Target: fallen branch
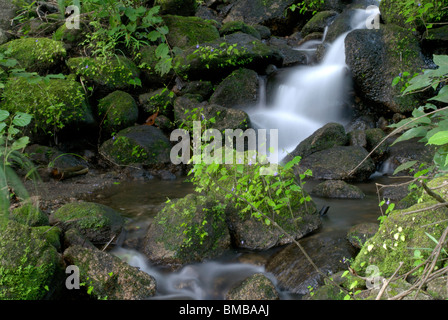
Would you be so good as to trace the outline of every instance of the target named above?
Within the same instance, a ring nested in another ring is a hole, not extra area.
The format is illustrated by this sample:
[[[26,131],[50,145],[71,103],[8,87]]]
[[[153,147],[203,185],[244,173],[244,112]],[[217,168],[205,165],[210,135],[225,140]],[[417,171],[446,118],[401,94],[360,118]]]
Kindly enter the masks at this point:
[[[388,280],[384,281],[383,285],[378,294],[375,300],[380,300],[384,292],[392,280],[401,268],[403,264],[403,262],[400,262],[398,267],[397,268],[394,273]]]

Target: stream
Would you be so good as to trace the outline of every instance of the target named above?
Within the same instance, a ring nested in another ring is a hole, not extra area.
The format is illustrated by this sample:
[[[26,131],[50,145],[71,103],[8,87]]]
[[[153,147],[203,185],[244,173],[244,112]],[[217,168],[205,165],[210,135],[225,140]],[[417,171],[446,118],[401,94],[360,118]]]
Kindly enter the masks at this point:
[[[324,59],[317,65],[293,67],[288,71],[284,82],[279,84],[272,99],[267,99],[265,89],[265,78],[261,82],[260,98],[257,104],[244,110],[248,113],[254,129],[278,129],[279,149],[275,159],[280,159],[295,148],[299,143],[328,122],[337,122],[345,125],[351,120],[346,111],[346,102],[351,85],[347,75],[344,41],[348,31],[335,40],[327,50]],[[111,252],[132,265],[137,267],[156,278],[157,293],[154,299],[224,299],[228,290],[252,274],[263,272],[276,285],[275,277],[265,271],[264,262],[280,248],[273,249],[262,252],[249,252],[245,250],[230,250],[217,259],[196,264],[188,265],[174,272],[152,265],[142,253],[127,248],[119,243]],[[121,212],[128,220],[126,227],[126,238],[120,241],[133,241],[143,238],[153,218],[163,206],[167,198],[174,199],[183,197],[193,191],[193,186],[180,178],[173,181],[163,181],[155,179],[150,181],[121,183],[101,192],[95,201],[105,204]],[[325,199],[313,197],[318,210],[324,206],[329,206],[328,213],[322,217],[322,227],[312,235],[339,238],[344,237],[350,227],[359,223],[376,222],[380,213],[376,191],[375,182],[387,184],[387,180],[380,171],[367,182],[355,184],[367,195],[364,199],[354,200]],[[373,13],[360,9],[354,11],[351,23],[352,30],[366,27],[366,19]],[[324,39],[308,43],[296,49],[311,54]],[[281,299],[294,299],[301,297],[278,289]],[[318,181],[307,181],[305,188],[309,192]]]

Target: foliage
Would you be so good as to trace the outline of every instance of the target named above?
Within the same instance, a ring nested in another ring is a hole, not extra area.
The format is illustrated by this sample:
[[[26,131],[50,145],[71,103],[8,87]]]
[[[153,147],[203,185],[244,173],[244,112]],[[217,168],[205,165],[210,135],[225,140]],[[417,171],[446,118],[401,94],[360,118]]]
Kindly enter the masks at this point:
[[[9,209],[11,197],[16,196],[22,199],[28,198],[28,193],[14,169],[16,166],[23,168],[30,173],[32,169],[32,163],[25,157],[21,151],[25,148],[29,141],[27,136],[20,136],[20,128],[27,126],[30,122],[32,117],[27,114],[18,112],[12,116],[7,110],[0,110],[0,171],[0,218],[7,218],[7,214]]]
[[[210,67],[210,63],[214,61],[220,61],[218,67],[221,68],[232,66],[244,65],[251,62],[241,58],[247,53],[245,48],[238,49],[237,43],[230,45],[226,42],[222,42],[219,46],[219,48],[214,48],[210,46],[203,46],[197,45],[196,47],[197,49],[192,53],[197,55],[201,61],[206,67],[208,70]]]
[[[299,10],[300,14],[305,14],[311,11],[313,15],[316,14],[321,7],[324,3],[324,0],[304,0],[292,5],[289,8],[287,8],[293,12],[296,10]]]
[[[106,0],[92,0],[83,5],[83,11],[89,12],[91,19],[90,25],[94,31],[85,35],[86,39],[82,45],[86,47],[90,52],[91,56],[108,59],[115,55],[119,52],[123,53],[122,49],[127,50],[130,55],[138,57],[138,52],[141,47],[155,43],[157,47],[155,54],[159,60],[155,67],[156,71],[163,75],[167,73],[171,68],[171,56],[170,49],[166,40],[166,36],[170,30],[163,24],[163,20],[159,15],[160,6],[154,6],[148,9],[136,1],[122,0],[118,1]]]
[[[434,104],[443,105],[448,104],[448,86],[445,85],[448,78],[448,56],[444,55],[434,55],[433,61],[439,68],[425,70],[420,74],[408,81],[408,85],[402,95],[431,90],[437,94],[427,100],[436,103],[433,104],[429,102],[413,111],[412,116],[403,120],[396,124],[390,126],[394,128],[406,128],[406,132],[396,139],[394,143],[407,140],[414,138],[420,138],[419,141],[436,147],[436,151],[433,160],[434,164],[440,172],[448,170],[448,107],[439,108]],[[407,163],[400,167],[395,173],[408,168],[416,163]],[[426,113],[429,109],[430,113]]]
[[[416,31],[419,24],[423,25],[425,30],[432,28],[435,23],[439,23],[443,19],[448,17],[446,10],[446,1],[435,0],[427,1],[406,0],[402,2],[402,8],[399,13],[404,17],[408,17],[405,23],[409,25],[412,31]]]

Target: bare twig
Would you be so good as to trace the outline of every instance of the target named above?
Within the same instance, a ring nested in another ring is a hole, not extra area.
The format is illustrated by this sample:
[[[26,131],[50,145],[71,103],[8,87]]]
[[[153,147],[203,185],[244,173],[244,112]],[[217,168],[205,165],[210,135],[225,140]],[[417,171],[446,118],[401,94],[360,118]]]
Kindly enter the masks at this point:
[[[394,273],[388,280],[384,281],[383,285],[378,294],[375,300],[380,300],[381,298],[381,297],[388,286],[389,284],[401,268],[403,264],[403,262],[400,262],[398,267],[397,268]]]

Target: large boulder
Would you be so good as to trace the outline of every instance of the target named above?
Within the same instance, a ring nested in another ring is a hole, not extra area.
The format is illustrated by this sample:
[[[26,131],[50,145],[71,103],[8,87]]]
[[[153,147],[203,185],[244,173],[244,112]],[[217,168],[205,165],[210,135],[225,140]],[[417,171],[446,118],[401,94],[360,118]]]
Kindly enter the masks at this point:
[[[120,165],[127,165],[137,163],[145,165],[163,165],[170,162],[170,157],[171,143],[161,130],[153,126],[145,125],[139,125],[124,129],[119,132],[113,137],[102,144],[100,148],[100,154],[113,163]]]
[[[64,259],[68,264],[77,266],[79,269],[80,282],[85,284],[88,288],[88,293],[97,299],[120,300],[145,300],[155,295],[156,289],[156,283],[153,277],[135,267],[131,266],[117,257],[108,253],[97,249],[87,248],[76,245],[68,248],[63,252]]]
[[[116,239],[121,234],[124,224],[124,220],[118,212],[107,206],[101,204],[90,202],[74,202],[66,204],[58,209],[50,217],[50,223],[54,225],[57,223],[65,231],[74,228],[76,229],[94,244],[98,245],[105,244],[115,237]]]
[[[351,199],[361,199],[365,197],[365,195],[359,187],[352,185],[340,180],[327,180],[317,185],[312,189],[311,194],[319,197],[328,198]]]
[[[194,194],[190,194],[183,198],[167,203],[164,208],[157,214],[148,230],[144,243],[143,251],[150,260],[156,263],[177,267],[187,263],[198,262],[218,256],[230,247],[230,238],[224,217],[224,209],[206,197]]]
[[[346,56],[346,61],[353,78],[355,91],[365,101],[376,106],[377,110],[371,110],[377,112],[403,113],[411,111],[421,103],[418,95],[408,95],[402,96],[400,92],[401,86],[392,86],[392,81],[404,71],[414,74],[427,67],[417,39],[406,29],[391,24],[381,26],[380,30],[355,30],[348,34],[345,40]],[[397,47],[402,49],[398,52]]]
[[[210,103],[220,105],[229,108],[237,108],[255,104],[258,99],[259,83],[258,74],[253,70],[241,68],[235,71],[223,80],[216,88],[210,99]]]
[[[165,15],[163,19],[169,29],[169,33],[167,35],[167,39],[170,46],[173,47],[185,48],[190,46],[194,46],[198,44],[212,41],[219,38],[220,34],[214,23],[197,17],[188,17],[169,15]]]
[[[426,209],[438,203],[432,199],[403,210],[396,210],[391,212],[383,221],[377,233],[366,242],[352,264],[352,266],[359,275],[364,275],[367,267],[372,264],[377,267],[382,276],[387,277],[393,274],[397,269],[401,261],[403,264],[397,274],[401,275],[413,269],[415,261],[414,254],[416,249],[420,251],[422,261],[429,257],[432,250],[425,250],[426,248],[430,249],[435,247],[436,243],[434,243],[432,238],[439,240],[447,226],[446,222],[448,218],[448,209],[445,207],[440,207],[436,209]]]
[[[220,80],[224,78],[233,71],[241,67],[252,69],[258,72],[264,72],[267,66],[272,64],[281,67],[283,63],[283,58],[277,50],[268,46],[258,39],[245,33],[240,32],[236,32],[214,41],[197,44],[197,45],[186,49],[181,53],[176,56],[173,62],[175,70],[178,74],[191,80],[195,80],[199,79],[206,80]]]
[[[324,284],[324,279],[320,273],[316,271],[296,244],[290,244],[270,258],[266,265],[266,271],[273,273],[278,281],[277,286],[281,289],[303,295],[309,292],[309,287],[315,289]],[[343,262],[344,258],[349,259],[353,256],[353,252],[347,241],[343,238],[338,239],[334,239],[327,237],[309,237],[299,241],[302,247],[322,273],[326,275],[331,275],[347,268]]]
[[[0,299],[5,300],[39,300],[49,298],[55,294],[63,281],[63,262],[61,257],[56,248],[47,240],[46,233],[38,228],[31,228],[14,221],[10,222],[0,227]]]
[[[332,148],[314,153],[309,156],[304,158],[299,164],[297,171],[302,173],[309,169],[311,170],[313,174],[312,178],[319,180],[333,180],[356,181],[365,181],[373,174],[376,168],[374,163],[370,157],[367,157],[368,153],[364,148],[357,146],[337,146]],[[360,164],[361,164],[352,174],[351,172]],[[366,157],[367,159],[363,162]]]
[[[95,123],[90,106],[86,102],[85,94],[82,85],[71,77],[64,79],[51,79],[47,82],[43,81],[36,83],[31,83],[22,77],[10,78],[6,84],[3,93],[3,99],[2,109],[8,110],[11,114],[18,111],[28,113],[33,115],[32,125],[35,129],[34,132],[54,133],[64,128],[76,131],[80,133],[83,128],[91,128]]]
[[[334,19],[337,15],[338,13],[335,11],[323,11],[319,12],[310,19],[302,29],[301,31],[302,37],[305,37],[310,34],[314,32],[324,32],[325,27],[327,27]]]

